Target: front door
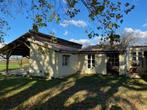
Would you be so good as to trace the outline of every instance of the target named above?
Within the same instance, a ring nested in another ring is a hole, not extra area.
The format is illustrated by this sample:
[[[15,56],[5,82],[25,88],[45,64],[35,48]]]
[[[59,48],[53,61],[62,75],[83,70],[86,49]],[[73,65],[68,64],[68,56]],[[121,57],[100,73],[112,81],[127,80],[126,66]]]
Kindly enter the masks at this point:
[[[107,73],[113,75],[119,75],[119,53],[118,53],[110,52],[112,53],[108,53],[107,56],[108,59],[107,64]]]

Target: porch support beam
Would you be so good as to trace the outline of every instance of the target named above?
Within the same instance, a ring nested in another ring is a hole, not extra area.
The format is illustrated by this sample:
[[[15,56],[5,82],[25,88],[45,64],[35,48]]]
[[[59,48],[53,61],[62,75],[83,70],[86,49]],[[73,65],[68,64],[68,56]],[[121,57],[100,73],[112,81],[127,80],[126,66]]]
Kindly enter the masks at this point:
[[[9,61],[12,51],[9,51],[6,55],[6,74],[8,74],[9,68]]]

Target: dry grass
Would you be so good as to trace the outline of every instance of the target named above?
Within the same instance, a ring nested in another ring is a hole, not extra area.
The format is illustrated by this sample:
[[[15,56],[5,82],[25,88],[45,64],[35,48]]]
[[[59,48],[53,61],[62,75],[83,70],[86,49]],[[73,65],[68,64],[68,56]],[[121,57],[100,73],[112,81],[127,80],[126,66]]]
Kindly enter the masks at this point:
[[[38,110],[70,110],[68,109],[77,110],[88,110],[86,109],[95,110],[147,110],[147,83],[145,80],[141,79],[131,79],[123,77],[102,76],[98,75],[82,76],[75,75],[61,80],[62,79],[57,79],[49,80],[49,81],[32,78],[28,78],[11,76],[5,76],[1,75],[0,78],[0,110],[5,110],[9,109],[18,110],[29,110],[27,109],[33,110],[31,109]]]

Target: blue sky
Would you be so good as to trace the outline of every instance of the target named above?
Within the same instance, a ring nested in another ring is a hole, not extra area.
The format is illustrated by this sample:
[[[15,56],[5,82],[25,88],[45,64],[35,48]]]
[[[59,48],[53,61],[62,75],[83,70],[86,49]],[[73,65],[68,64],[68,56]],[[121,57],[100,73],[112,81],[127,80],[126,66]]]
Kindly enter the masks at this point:
[[[64,20],[59,24],[54,23],[50,23],[49,27],[42,29],[39,31],[48,34],[50,30],[51,31],[54,32],[56,36],[62,38],[82,43],[95,43],[99,40],[96,38],[89,40],[86,33],[85,32],[85,27],[86,29],[89,25],[91,26],[95,25],[89,21],[86,16],[84,9],[80,9],[82,10],[82,13],[73,19]],[[124,21],[124,23],[123,23],[118,31],[121,33],[125,31],[126,32],[130,32],[134,35],[141,36],[147,40],[147,12],[146,14],[147,8],[147,0],[126,0],[135,4],[136,7],[135,8],[129,15],[125,16]],[[32,23],[22,15],[20,14],[15,14],[16,18],[15,19],[9,18],[8,19],[11,28],[12,29],[8,31],[8,36],[7,36],[4,38],[6,43],[8,43],[19,37],[21,35],[29,31],[32,27]],[[64,3],[64,0],[63,1]]]

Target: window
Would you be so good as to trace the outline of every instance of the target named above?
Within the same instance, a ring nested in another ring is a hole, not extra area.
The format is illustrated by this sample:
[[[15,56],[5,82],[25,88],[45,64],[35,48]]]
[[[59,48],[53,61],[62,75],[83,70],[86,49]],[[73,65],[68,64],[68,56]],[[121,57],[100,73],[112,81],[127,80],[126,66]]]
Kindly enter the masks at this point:
[[[95,66],[95,55],[93,54],[89,54],[88,57],[88,68],[96,67]]]
[[[139,51],[138,56],[139,66],[140,64],[143,68],[143,63],[142,52],[140,52]]]
[[[70,55],[63,55],[62,58],[62,65],[65,66],[69,65],[69,61]]]
[[[108,55],[109,57],[109,64],[112,66],[119,66],[119,55],[114,53],[112,53]]]
[[[132,55],[132,60],[135,61],[136,61],[136,52],[133,52]]]

